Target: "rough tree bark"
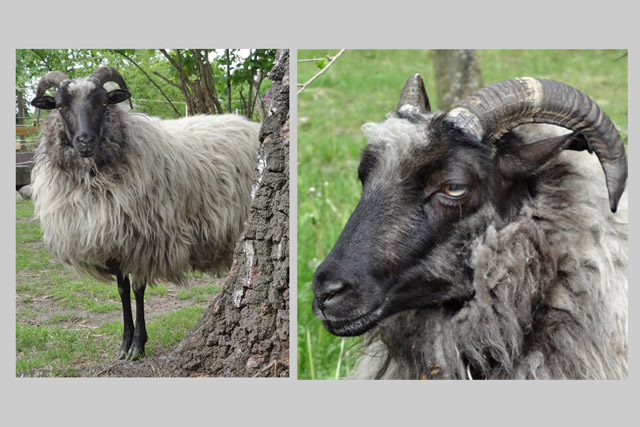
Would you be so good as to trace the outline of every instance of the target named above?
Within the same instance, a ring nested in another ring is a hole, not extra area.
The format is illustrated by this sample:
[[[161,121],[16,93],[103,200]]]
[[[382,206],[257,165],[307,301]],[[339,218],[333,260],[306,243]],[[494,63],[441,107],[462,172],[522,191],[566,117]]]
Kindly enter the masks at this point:
[[[459,101],[474,91],[482,87],[482,76],[479,62],[473,50],[433,50],[433,58],[436,92],[438,109],[446,111],[450,109]]]
[[[181,366],[186,372],[226,376],[288,376],[289,370],[289,141],[289,51],[280,50],[277,55],[276,64],[269,74],[272,81],[271,92],[274,96],[268,116],[261,128],[260,137],[262,144],[259,153],[258,169],[259,175],[254,188],[255,192],[249,219],[245,225],[245,232],[235,250],[234,265],[219,298],[208,308],[200,322],[176,350]]]
[[[118,363],[102,371],[98,375],[121,376],[209,376],[240,377],[289,377],[289,169],[289,51],[279,50],[276,57],[276,63],[268,76],[272,80],[270,109],[260,131],[261,146],[259,152],[258,169],[259,175],[253,189],[253,199],[250,215],[245,225],[245,230],[235,249],[234,262],[221,292],[212,302],[197,325],[169,355],[155,358],[148,357],[139,362]]]

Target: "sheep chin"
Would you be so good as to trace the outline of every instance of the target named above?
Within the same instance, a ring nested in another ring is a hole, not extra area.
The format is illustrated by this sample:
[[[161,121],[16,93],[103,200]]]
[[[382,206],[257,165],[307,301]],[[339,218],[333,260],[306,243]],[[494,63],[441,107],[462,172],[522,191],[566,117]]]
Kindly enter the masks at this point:
[[[385,299],[381,305],[369,312],[361,316],[351,319],[331,320],[327,319],[322,313],[317,313],[314,306],[315,315],[320,318],[325,328],[331,333],[338,336],[356,336],[361,335],[368,331],[378,324],[378,322],[386,317],[390,314],[388,311],[389,299]]]

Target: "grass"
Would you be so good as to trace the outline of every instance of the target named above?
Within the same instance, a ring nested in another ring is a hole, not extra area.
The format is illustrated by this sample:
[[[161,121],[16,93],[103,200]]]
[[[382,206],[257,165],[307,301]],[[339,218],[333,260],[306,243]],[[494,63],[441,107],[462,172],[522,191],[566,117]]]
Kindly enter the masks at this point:
[[[358,351],[358,339],[336,337],[329,334],[311,312],[311,284],[313,272],[331,249],[359,198],[360,186],[356,178],[360,153],[365,144],[360,128],[365,122],[384,120],[386,113],[395,109],[399,93],[407,77],[417,72],[422,74],[432,105],[438,105],[433,91],[433,70],[430,51],[386,50],[349,50],[337,61],[332,68],[298,96],[298,225],[297,281],[298,307],[298,379],[329,379],[346,376],[352,371]],[[627,59],[622,50],[479,50],[478,54],[485,84],[515,77],[529,76],[559,80],[578,88],[595,100],[611,118],[626,142],[627,138]],[[305,82],[319,70],[313,63],[298,63],[298,83]],[[338,50],[301,51],[297,52],[299,60],[336,54]]]
[[[18,323],[16,329],[17,343],[16,347],[17,355],[16,372],[29,376],[35,375],[54,376],[75,376],[78,367],[92,365],[102,365],[112,362],[116,351],[121,343],[122,325],[120,321],[107,322],[94,329],[68,329],[57,323],[66,323],[72,315],[62,314],[50,320],[47,324],[35,326]],[[159,354],[168,351],[183,339],[187,331],[195,325],[204,311],[205,307],[191,307],[178,310],[173,313],[152,317],[147,324],[148,335],[153,338],[147,344],[145,352],[149,355]]]
[[[185,300],[192,299],[197,302],[201,302],[206,301],[210,299],[212,294],[219,293],[221,289],[219,286],[209,285],[211,286],[193,287],[195,288],[183,289],[177,293],[176,298],[180,300]]]
[[[52,258],[42,243],[42,234],[38,223],[33,218],[33,202],[27,200],[16,202],[16,373],[21,376],[75,376],[82,367],[112,364],[120,346],[123,331],[121,305],[116,285],[100,283],[90,278],[80,277],[63,264]],[[200,273],[190,273],[189,278],[190,285],[179,289],[171,285],[160,284],[149,288],[145,292],[148,340],[145,350],[148,356],[158,355],[168,351],[178,344],[195,325],[213,296],[220,291],[220,280],[214,280]]]

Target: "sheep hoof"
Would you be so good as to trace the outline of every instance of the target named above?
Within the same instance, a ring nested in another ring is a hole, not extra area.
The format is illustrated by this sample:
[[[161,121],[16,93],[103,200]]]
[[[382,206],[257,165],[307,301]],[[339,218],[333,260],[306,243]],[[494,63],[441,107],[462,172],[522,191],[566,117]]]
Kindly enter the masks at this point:
[[[126,357],[127,360],[132,361],[141,360],[144,356],[144,348],[139,348],[135,346],[133,346],[129,351]]]
[[[131,353],[132,343],[132,336],[128,337],[128,338],[125,336],[121,347],[117,357],[117,360],[123,360],[128,359],[128,354]]]
[[[126,357],[128,352],[123,348],[121,348],[117,357],[117,360],[124,360]]]

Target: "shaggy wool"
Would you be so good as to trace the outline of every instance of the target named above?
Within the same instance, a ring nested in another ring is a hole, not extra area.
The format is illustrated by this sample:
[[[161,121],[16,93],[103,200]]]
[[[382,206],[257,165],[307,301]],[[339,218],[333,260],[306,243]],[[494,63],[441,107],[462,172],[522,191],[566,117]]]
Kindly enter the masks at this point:
[[[534,198],[524,204],[515,220],[505,224],[489,204],[457,224],[456,229],[430,258],[429,273],[435,277],[453,274],[452,269],[470,267],[473,271],[474,298],[454,310],[445,307],[403,311],[386,319],[366,335],[363,354],[356,369],[355,378],[415,379],[621,379],[627,376],[627,192],[623,194],[617,213],[611,213],[602,169],[595,155],[567,150],[540,170]],[[401,123],[394,119],[389,128],[387,123],[378,126],[368,125],[365,129],[369,137],[393,133]],[[466,266],[453,264],[451,255],[456,247],[467,253]],[[523,127],[522,136],[532,132],[533,127]],[[385,139],[395,139],[393,135],[386,135]]]
[[[32,178],[35,198],[35,210],[42,226],[44,243],[54,256],[75,268],[79,272],[110,283],[116,270],[131,275],[134,283],[154,284],[161,280],[181,284],[190,268],[206,271],[226,270],[231,264],[234,245],[242,230],[251,202],[251,187],[254,179],[259,125],[235,115],[197,116],[174,120],[163,120],[140,114],[127,113],[118,107],[110,107],[105,118],[101,145],[94,157],[83,159],[75,152],[66,135],[64,122],[55,110],[42,121],[41,142],[37,151]]]

